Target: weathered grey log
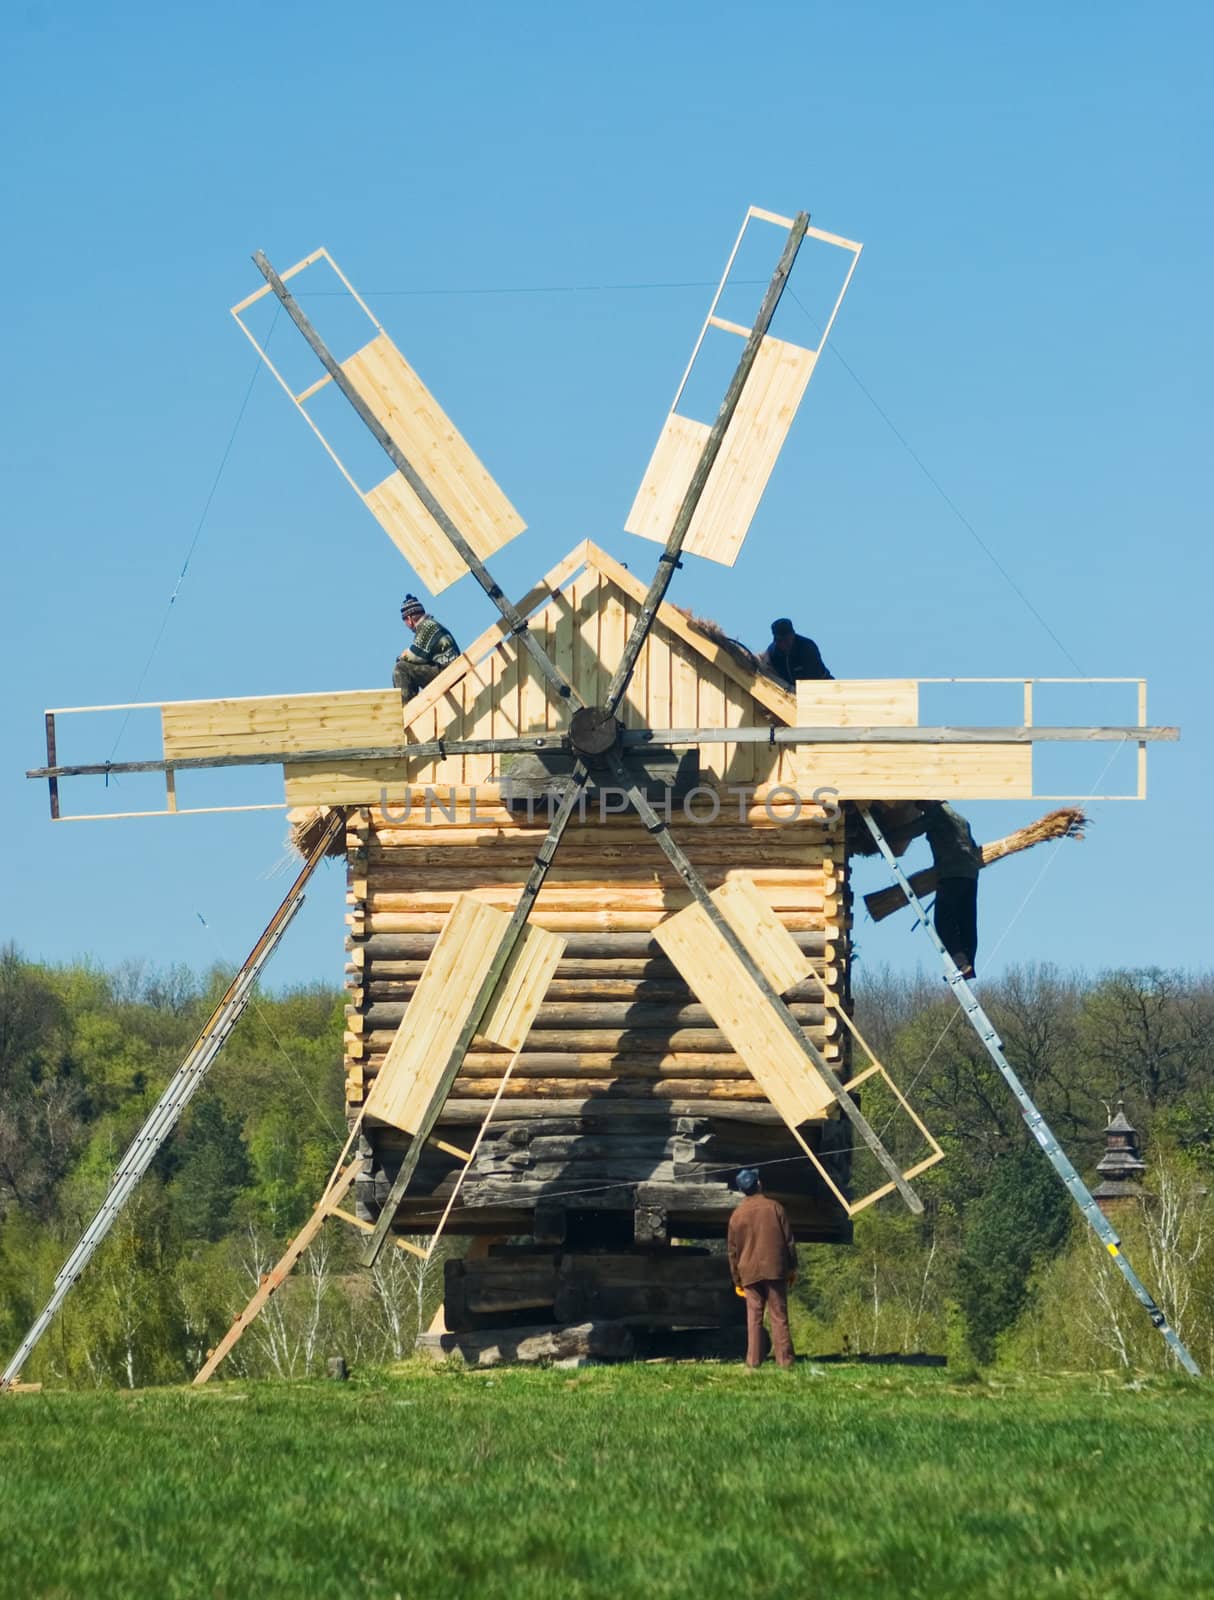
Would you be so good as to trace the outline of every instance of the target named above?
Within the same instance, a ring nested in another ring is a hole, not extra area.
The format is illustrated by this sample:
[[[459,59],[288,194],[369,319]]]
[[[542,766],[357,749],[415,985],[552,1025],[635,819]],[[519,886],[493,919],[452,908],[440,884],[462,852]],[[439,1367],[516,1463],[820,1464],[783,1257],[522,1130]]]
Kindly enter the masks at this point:
[[[540,1326],[469,1333],[422,1334],[417,1341],[417,1353],[439,1359],[448,1357],[461,1358],[468,1365],[486,1367],[515,1363],[539,1364],[583,1358],[604,1361],[623,1361],[633,1359],[636,1347],[632,1333],[625,1324],[602,1321],[567,1327]]]
[[[637,1206],[634,1210],[634,1241],[639,1246],[665,1244],[668,1240],[668,1225],[667,1214],[664,1208],[656,1206]]]
[[[762,1130],[783,1129],[784,1122],[771,1103],[754,1101],[723,1102],[694,1097],[684,1099],[637,1101],[627,1104],[628,1117],[650,1117],[661,1120],[677,1117],[706,1118],[716,1123],[740,1124]],[[464,1126],[482,1123],[487,1107],[486,1101],[479,1099],[451,1098],[444,1105],[441,1126]],[[614,1123],[615,1107],[605,1107],[602,1096],[560,1102],[560,1112],[578,1116],[609,1115]],[[552,1100],[519,1098],[509,1101],[506,1115],[515,1118],[551,1116],[554,1108]],[[377,1139],[385,1130],[377,1130]]]

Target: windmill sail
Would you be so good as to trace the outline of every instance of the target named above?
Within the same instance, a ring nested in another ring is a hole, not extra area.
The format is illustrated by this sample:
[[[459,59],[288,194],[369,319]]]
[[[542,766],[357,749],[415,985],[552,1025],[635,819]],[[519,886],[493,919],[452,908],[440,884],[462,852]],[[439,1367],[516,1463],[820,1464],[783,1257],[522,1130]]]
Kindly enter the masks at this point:
[[[281,284],[322,260],[332,269],[375,330],[373,337],[337,366],[349,386],[412,467],[432,497],[482,561],[524,530],[525,522],[327,251],[320,249],[279,276]],[[398,469],[368,488],[361,487],[307,406],[333,378],[331,371],[296,393],[243,320],[241,314],[272,289],[269,283],[231,309],[234,317],[353,488],[432,594],[441,592],[469,569],[436,518]]]

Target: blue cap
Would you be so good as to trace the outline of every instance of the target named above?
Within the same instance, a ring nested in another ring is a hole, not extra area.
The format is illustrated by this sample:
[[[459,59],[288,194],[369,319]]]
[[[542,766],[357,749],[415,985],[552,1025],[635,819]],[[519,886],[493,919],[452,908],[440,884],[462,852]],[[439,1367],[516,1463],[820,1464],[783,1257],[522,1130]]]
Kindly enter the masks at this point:
[[[745,1195],[751,1195],[758,1189],[760,1180],[758,1171],[754,1168],[748,1167],[740,1170],[735,1180],[737,1189]]]

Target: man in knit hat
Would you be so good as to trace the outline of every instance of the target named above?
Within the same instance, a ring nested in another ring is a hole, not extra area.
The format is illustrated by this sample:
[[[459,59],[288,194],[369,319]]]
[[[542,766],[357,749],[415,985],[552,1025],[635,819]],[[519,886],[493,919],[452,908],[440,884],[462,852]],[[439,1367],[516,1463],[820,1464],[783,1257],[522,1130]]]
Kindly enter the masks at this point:
[[[393,673],[393,684],[408,701],[459,655],[459,647],[451,633],[428,612],[417,596],[407,593],[401,608],[401,618],[414,635],[411,645],[397,657]]]

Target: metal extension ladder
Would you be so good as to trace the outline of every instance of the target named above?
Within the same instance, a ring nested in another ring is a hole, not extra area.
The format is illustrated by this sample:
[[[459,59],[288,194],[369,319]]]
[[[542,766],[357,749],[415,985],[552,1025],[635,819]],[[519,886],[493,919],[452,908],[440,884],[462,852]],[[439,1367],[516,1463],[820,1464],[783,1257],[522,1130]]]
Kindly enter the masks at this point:
[[[130,1198],[244,1012],[263,968],[276,950],[284,933],[304,902],[304,888],[331,842],[345,829],[345,811],[335,811],[315,844],[296,880],[118,1164],[102,1204],[56,1276],[53,1292],[0,1377],[0,1390],[14,1385],[23,1367]]]
[[[941,941],[870,810],[862,804],[856,807],[892,874],[940,956],[948,982],[960,1008],[1018,1102],[1029,1130],[1041,1147],[1085,1219],[1107,1251],[1181,1366],[1191,1375],[1200,1376],[1199,1367],[1120,1249],[1120,1239],[1059,1143],[1007,1059],[995,1028]]]

